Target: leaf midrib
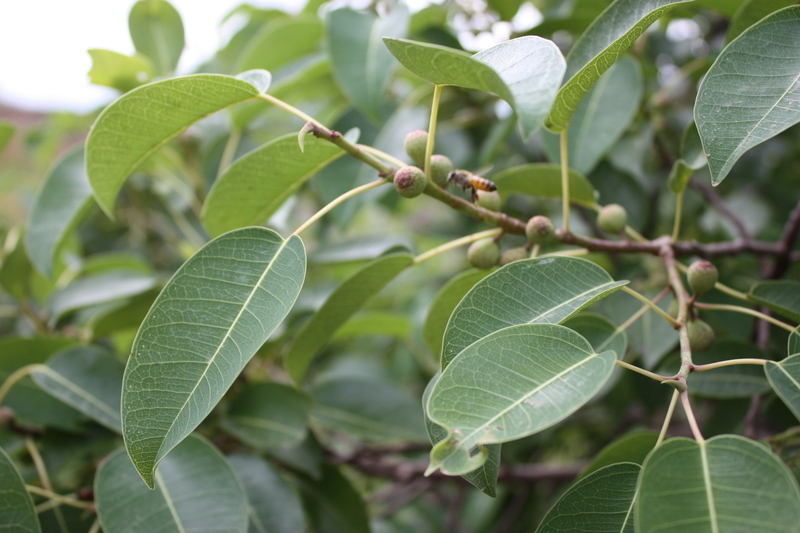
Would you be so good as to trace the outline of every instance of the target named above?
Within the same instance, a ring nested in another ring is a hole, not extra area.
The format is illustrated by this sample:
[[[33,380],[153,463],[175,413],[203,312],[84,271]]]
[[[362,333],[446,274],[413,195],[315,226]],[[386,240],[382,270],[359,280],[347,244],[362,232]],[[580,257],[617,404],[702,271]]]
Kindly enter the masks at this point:
[[[697,441],[700,448],[701,460],[705,485],[707,502],[711,529],[711,533],[719,533],[719,529],[717,521],[717,516],[713,492],[711,481],[711,477],[708,463],[707,448],[707,441]]]
[[[164,500],[178,529],[179,533],[187,533],[181,519],[174,505],[174,502],[167,488],[167,486],[163,478],[160,473],[156,472],[155,477],[159,487],[164,497]]]
[[[51,368],[45,365],[39,371],[49,377],[99,409],[117,421],[120,421],[119,414],[103,403],[96,397],[87,393],[71,381],[68,380],[56,372]]]

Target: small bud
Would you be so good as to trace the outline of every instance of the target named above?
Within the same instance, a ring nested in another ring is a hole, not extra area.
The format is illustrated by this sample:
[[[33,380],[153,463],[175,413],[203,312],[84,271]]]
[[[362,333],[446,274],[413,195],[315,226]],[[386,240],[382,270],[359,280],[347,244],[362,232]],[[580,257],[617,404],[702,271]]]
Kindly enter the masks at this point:
[[[421,130],[416,130],[406,135],[404,142],[404,148],[409,157],[415,162],[420,165],[424,165],[426,148],[428,140],[428,132]]]
[[[394,187],[401,196],[408,198],[412,198],[420,195],[425,189],[427,182],[423,171],[417,167],[410,166],[399,169],[395,174],[393,181]]]
[[[701,295],[712,289],[717,282],[719,278],[718,270],[711,262],[702,260],[694,263],[688,268],[687,278],[691,289],[697,295]]]
[[[531,218],[526,225],[526,236],[529,241],[534,244],[546,244],[552,241],[555,235],[555,227],[553,223],[548,217],[538,215]]]
[[[499,193],[496,191],[475,190],[475,204],[492,211],[500,211],[501,199]]]
[[[687,324],[687,330],[690,347],[693,351],[704,351],[709,349],[714,344],[715,336],[713,329],[704,321],[697,319]]]
[[[481,269],[489,269],[497,263],[500,257],[500,248],[493,238],[486,238],[477,241],[472,244],[468,251],[468,259],[472,266]]]
[[[528,250],[524,247],[517,247],[509,249],[502,253],[500,260],[500,265],[503,266],[510,263],[520,260],[528,258],[529,254]]]
[[[446,184],[448,175],[453,169],[453,165],[450,159],[443,155],[436,154],[431,157],[430,171],[431,179],[438,185],[444,187]]]
[[[627,213],[624,207],[618,204],[608,204],[601,209],[598,215],[597,222],[600,228],[604,231],[610,234],[618,234],[624,229],[627,223]]]

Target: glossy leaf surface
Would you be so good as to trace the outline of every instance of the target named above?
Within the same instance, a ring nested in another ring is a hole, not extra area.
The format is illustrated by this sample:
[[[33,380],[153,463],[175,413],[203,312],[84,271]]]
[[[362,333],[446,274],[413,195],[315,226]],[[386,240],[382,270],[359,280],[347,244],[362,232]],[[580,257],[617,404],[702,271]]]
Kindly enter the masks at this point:
[[[140,0],[133,5],[129,17],[129,27],[131,38],[137,51],[150,59],[160,77],[172,73],[176,68],[184,47],[184,29],[180,15],[170,3],[164,0]]]
[[[151,486],[156,465],[201,422],[214,407],[253,355],[288,313],[297,298],[305,276],[305,251],[301,240],[295,236],[285,241],[273,231],[262,228],[244,228],[224,235],[208,243],[178,270],[156,300],[137,334],[124,377],[122,401],[123,432],[128,452],[146,483]]]
[[[434,356],[438,358],[442,348],[442,338],[451,313],[466,294],[476,283],[487,276],[489,272],[485,270],[471,269],[456,275],[438,291],[429,309],[423,329],[423,338]]]
[[[41,533],[41,528],[33,502],[25,486],[25,482],[12,460],[2,448],[0,448],[0,486],[2,490],[0,494],[0,529],[9,533]]]
[[[748,298],[766,307],[779,314],[789,318],[796,322],[800,322],[800,282],[789,280],[779,280],[775,281],[763,281],[755,284],[751,289]]]
[[[770,361],[766,362],[765,372],[772,387],[778,395],[800,421],[800,354],[796,354],[777,363]]]
[[[562,198],[561,170],[559,165],[540,163],[532,163],[504,169],[492,177],[501,195],[520,193],[535,197],[548,198]],[[582,175],[574,170],[570,170],[568,175],[570,192],[570,203],[592,207],[597,203],[597,193],[591,183]]]

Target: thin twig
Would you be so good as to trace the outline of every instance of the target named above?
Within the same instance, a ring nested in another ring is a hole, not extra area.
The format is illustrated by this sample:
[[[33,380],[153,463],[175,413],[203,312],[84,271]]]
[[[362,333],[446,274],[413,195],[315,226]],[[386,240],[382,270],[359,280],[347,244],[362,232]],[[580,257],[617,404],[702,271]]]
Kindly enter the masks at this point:
[[[698,309],[713,310],[736,312],[753,316],[789,331],[790,333],[795,331],[796,327],[790,325],[763,313],[752,309],[739,306],[723,304],[713,304],[696,302],[692,305]]]
[[[688,392],[684,390],[680,394],[681,399],[687,419],[693,434],[696,440],[701,443],[705,440],[703,437],[694,415],[688,396]]]
[[[674,411],[680,393],[676,388],[673,393],[659,436],[656,443],[655,447],[657,447],[663,442],[666,437],[668,430]]]

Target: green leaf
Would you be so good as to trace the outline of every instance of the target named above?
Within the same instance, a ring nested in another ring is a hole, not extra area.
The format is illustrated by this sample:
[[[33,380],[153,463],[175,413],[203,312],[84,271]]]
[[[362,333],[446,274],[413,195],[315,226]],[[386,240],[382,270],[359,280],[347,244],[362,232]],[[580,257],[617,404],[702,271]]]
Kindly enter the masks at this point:
[[[725,178],[735,163],[747,150],[771,138],[800,121],[800,108],[797,104],[800,94],[800,40],[796,39],[800,31],[800,6],[785,8],[764,19],[744,32],[721,52],[700,85],[694,109],[694,117],[707,156],[713,184],[717,185]]]
[[[800,326],[794,330],[794,331],[790,333],[788,341],[788,348],[787,346],[788,355],[794,355],[800,353]]]
[[[159,462],[198,425],[214,407],[253,355],[285,317],[297,298],[305,276],[305,251],[301,240],[296,235],[285,241],[273,231],[263,228],[246,228],[225,234],[204,246],[177,271],[156,300],[137,334],[124,376],[122,400],[122,425],[127,449],[143,479],[152,488],[154,471]]]
[[[235,70],[239,72],[255,69],[262,69],[273,72],[297,59],[316,51],[319,47],[319,42],[323,34],[323,24],[316,15],[301,15],[291,18],[279,18],[271,21],[267,24],[251,39],[239,58]]]
[[[409,70],[430,82],[440,85],[452,85],[494,93],[510,104],[517,114],[525,136],[529,136],[541,125],[549,110],[562,79],[566,65],[560,51],[551,41],[534,36],[524,36],[497,45],[472,56],[465,52],[437,45],[421,43],[403,39],[384,39],[385,44],[394,56]]]
[[[4,487],[0,495],[0,529],[9,533],[41,533],[40,523],[31,498],[25,486],[25,482],[11,459],[4,450],[0,447],[0,487]]]
[[[303,495],[304,506],[314,527],[313,531],[320,533],[370,533],[370,526],[365,504],[359,494],[348,480],[336,466],[324,463],[321,470],[323,476],[319,479],[308,479],[304,477],[300,478]]]
[[[57,249],[67,235],[87,214],[93,204],[91,187],[86,174],[83,148],[77,148],[56,162],[46,177],[34,201],[29,217],[24,241],[31,263],[47,277],[52,277],[54,260]]]
[[[568,131],[568,142],[569,166],[584,175],[590,174],[609,149],[614,146],[628,127],[638,111],[643,91],[644,79],[638,61],[627,56],[621,58],[604,73],[581,101],[570,121],[570,127]],[[560,135],[543,130],[542,135],[543,145],[550,160],[554,163],[560,163]]]
[[[436,294],[431,304],[423,329],[423,339],[436,358],[440,355],[442,347],[442,340],[449,317],[457,305],[473,286],[489,274],[487,270],[470,269],[457,275],[447,282]]]
[[[668,178],[668,185],[671,192],[677,195],[682,194],[685,190],[694,171],[683,159],[677,159],[673,165]]]
[[[777,394],[795,415],[800,421],[800,354],[795,354],[779,362],[768,361],[765,366],[765,372],[770,384]]]
[[[537,533],[562,533],[568,531],[583,532],[590,531],[600,533],[634,533],[634,502],[636,495],[637,483],[641,469],[640,465],[624,462],[605,467],[580,480],[567,491],[550,510],[536,530]]]
[[[206,74],[200,74],[178,78],[159,81],[131,90],[111,104],[99,115],[90,132],[86,144],[86,162],[87,174],[98,203],[110,217],[113,212],[114,202],[118,192],[129,175],[148,157],[200,119],[238,103],[253,99],[259,94],[258,89],[249,83],[229,76]]]
[[[396,441],[427,442],[423,413],[418,402],[402,391],[387,383],[359,378],[338,378],[324,381],[313,388],[312,392],[315,402],[310,414],[321,424],[335,430],[370,441]]]
[[[616,282],[600,267],[585,259],[566,257],[554,257],[518,261],[501,268],[475,285],[457,306],[448,322],[443,341],[442,368],[446,367],[452,359],[468,346],[494,332],[512,325],[532,323],[557,324],[592,303],[621,288],[627,281]],[[539,280],[547,280],[546,285]]]
[[[33,374],[33,380],[43,389],[53,396],[117,433],[121,433],[120,404],[124,364],[106,350],[97,346],[79,346],[60,351],[47,362],[47,370],[38,371]]]
[[[210,234],[216,236],[233,229],[265,222],[287,199],[315,173],[332,161],[344,154],[340,148],[324,140],[311,136],[306,139],[304,152],[299,149],[296,134],[288,134],[268,143],[238,159],[216,180],[206,200],[202,214],[204,223]]]
[[[87,276],[77,280],[52,295],[48,305],[51,315],[51,323],[56,323],[59,318],[70,312],[91,306],[117,301],[143,293],[153,288],[158,284],[158,280],[153,276],[133,271],[113,271],[104,273]]]
[[[383,96],[396,65],[381,42],[381,37],[404,37],[408,29],[409,15],[407,8],[397,3],[386,18],[380,18],[370,13],[346,8],[331,10],[327,16],[327,46],[336,82],[355,107],[374,120],[379,121],[383,117],[382,108],[384,104]]]
[[[643,533],[672,531],[684,533],[750,531],[796,532],[800,523],[800,494],[796,481],[789,470],[767,447],[739,436],[721,435],[702,442],[681,438],[670,439],[657,448],[645,461],[639,483],[639,493],[635,508],[636,531]]]
[[[478,340],[460,353],[445,369],[429,396],[426,411],[431,420],[449,431],[448,438],[437,444],[431,452],[431,469],[438,468],[450,475],[467,473],[486,460],[479,455],[471,456],[471,449],[487,444],[505,442],[534,434],[564,419],[594,396],[611,374],[616,356],[611,350],[597,355],[588,342],[572,330],[555,324],[523,324],[504,328]]]
[[[564,129],[583,98],[604,72],[612,66],[616,61],[651,24],[677,5],[685,3],[692,0],[615,0],[589,27],[574,44],[567,58],[566,81],[557,94],[550,114],[545,122],[545,127],[556,133]]]
[[[772,13],[786,7],[797,4],[797,0],[746,0],[739,8],[731,19],[726,38],[727,43],[732,41],[748,28]]]
[[[307,435],[306,423],[311,401],[308,395],[292,387],[276,383],[251,384],[234,399],[225,418],[221,422],[222,427],[246,444],[261,450],[276,448],[289,448],[300,444]]]
[[[235,454],[227,457],[229,463],[243,485],[248,498],[249,533],[295,533],[307,530],[300,499],[297,493],[276,469],[263,459],[254,455]]]
[[[601,469],[615,464],[624,462],[633,463],[639,465],[643,464],[647,456],[654,448],[658,439],[659,434],[655,432],[643,431],[629,434],[604,447],[578,477],[579,480]]]
[[[310,364],[322,348],[326,346],[337,330],[365,304],[370,298],[376,294],[401,272],[413,263],[413,257],[405,253],[398,253],[380,257],[367,264],[342,282],[328,298],[322,306],[298,332],[284,360],[285,368],[295,383],[301,383]]]
[[[95,478],[95,499],[102,530],[107,533],[151,533],[155,531],[166,533],[200,533],[212,530],[239,533],[247,533],[247,498],[240,483],[231,467],[222,455],[204,438],[193,435],[183,441],[163,463],[156,476],[155,490],[150,490],[139,482],[137,471],[123,448],[118,449],[100,465]]]
[[[101,49],[92,49],[87,50],[92,60],[92,67],[88,74],[92,84],[110,87],[126,92],[150,81],[154,76],[153,67],[147,57],[138,54],[130,56],[109,50]]]
[[[789,280],[778,280],[774,281],[762,281],[752,286],[748,295],[748,299],[766,307],[773,311],[790,319],[796,322],[800,322],[800,282]]]
[[[615,352],[617,359],[622,359],[625,354],[627,347],[627,337],[624,330],[620,331],[612,322],[603,316],[591,313],[584,313],[572,317],[562,323],[565,326],[577,332],[589,342],[597,353],[601,353],[607,350],[611,350]]]
[[[0,120],[0,154],[2,153],[13,137],[16,128],[14,124],[10,122],[4,120]]]
[[[502,196],[515,193],[520,193],[535,197],[550,198],[562,198],[561,170],[559,165],[543,163],[531,163],[505,169],[496,174],[492,178]],[[587,178],[571,168],[568,175],[570,194],[570,202],[592,208],[597,202],[597,193]]]
[[[132,7],[129,17],[129,29],[133,43],[137,51],[151,60],[159,76],[165,76],[175,71],[184,47],[184,29],[180,15],[170,3],[164,0],[140,0]]]
[[[405,314],[375,311],[370,311],[356,316],[339,328],[333,338],[333,340],[339,340],[368,335],[379,336],[387,336],[397,338],[406,338],[411,335],[413,326],[411,320]]]
[[[685,130],[681,138],[680,153],[681,158],[687,166],[694,170],[698,170],[707,165],[707,160],[697,128],[693,121]]]

